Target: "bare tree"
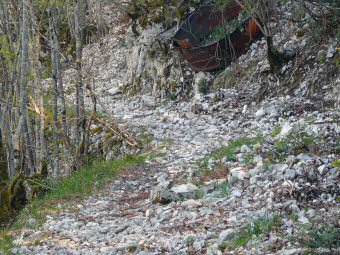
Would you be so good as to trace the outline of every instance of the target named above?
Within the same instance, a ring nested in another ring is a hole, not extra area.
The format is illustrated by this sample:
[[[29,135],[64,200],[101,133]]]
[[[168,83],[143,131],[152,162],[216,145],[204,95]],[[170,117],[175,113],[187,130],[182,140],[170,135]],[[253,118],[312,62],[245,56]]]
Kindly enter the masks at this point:
[[[51,6],[49,13],[50,38],[51,50],[52,75],[53,83],[53,92],[54,90],[53,105],[53,142],[54,152],[56,156],[55,161],[55,176],[59,176],[60,170],[59,161],[59,156],[58,133],[57,125],[58,119],[58,102],[59,92],[58,85],[59,59],[58,54],[59,56],[55,27],[56,29],[55,22],[55,16],[56,8],[55,6]]]
[[[1,73],[1,78],[0,82],[1,86],[1,104],[0,110],[2,118],[0,129],[2,129],[2,141],[4,145],[3,147],[6,151],[7,157],[8,175],[11,180],[16,174],[16,169],[14,163],[14,150],[13,146],[12,133],[11,131],[14,126],[13,121],[13,112],[14,114],[13,104],[15,89],[14,83],[16,82],[17,76],[17,64],[18,58],[12,61],[11,56],[15,56],[15,51],[12,44],[13,33],[19,33],[19,31],[9,29],[9,24],[11,23],[10,16],[8,13],[8,2],[4,2],[3,0],[0,0],[0,14],[1,24],[0,29],[1,33],[8,36],[2,37],[6,40],[0,43],[0,48],[2,48],[2,52],[0,53]],[[7,52],[7,56],[6,56],[4,52]],[[13,68],[9,68],[12,64]]]
[[[272,18],[276,11],[276,8],[278,4],[279,0],[235,0],[244,9],[245,9],[254,20],[263,33],[265,37],[267,44],[267,56],[270,66],[271,72],[275,72],[279,71],[283,64],[287,63],[293,56],[279,52],[273,43],[273,37],[274,33],[272,28],[270,24]]]
[[[25,151],[27,151],[28,169],[29,172],[35,172],[34,159],[32,147],[32,143],[29,131],[28,117],[27,110],[28,101],[27,92],[27,81],[29,66],[29,29],[28,0],[22,0],[22,35],[21,42],[22,46],[21,61],[20,99],[21,103],[20,111],[23,122],[23,132],[25,147]]]
[[[82,75],[82,61],[83,39],[83,29],[82,25],[84,16],[83,18],[84,13],[81,12],[85,3],[84,0],[73,0],[74,21],[75,27],[76,52],[76,67],[77,71],[76,80],[76,90],[77,112],[77,133],[76,142],[79,147],[79,153],[83,154],[85,143],[86,116],[85,115],[84,92],[83,80]],[[81,164],[81,160],[77,160],[78,168]]]

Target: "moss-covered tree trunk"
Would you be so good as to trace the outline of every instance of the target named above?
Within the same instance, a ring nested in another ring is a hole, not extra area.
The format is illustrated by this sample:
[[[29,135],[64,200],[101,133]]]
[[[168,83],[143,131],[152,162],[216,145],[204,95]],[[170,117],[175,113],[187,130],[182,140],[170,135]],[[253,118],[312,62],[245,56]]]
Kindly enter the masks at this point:
[[[273,44],[273,40],[271,36],[266,36],[267,48],[267,56],[270,67],[270,72],[273,73],[277,73],[282,67],[285,64],[293,57],[292,55],[288,55],[284,53],[279,52],[275,47]]]
[[[3,185],[1,184],[5,184],[9,178],[7,167],[6,153],[5,152],[4,148],[2,144],[2,140],[1,129],[0,130],[0,189],[1,189]]]

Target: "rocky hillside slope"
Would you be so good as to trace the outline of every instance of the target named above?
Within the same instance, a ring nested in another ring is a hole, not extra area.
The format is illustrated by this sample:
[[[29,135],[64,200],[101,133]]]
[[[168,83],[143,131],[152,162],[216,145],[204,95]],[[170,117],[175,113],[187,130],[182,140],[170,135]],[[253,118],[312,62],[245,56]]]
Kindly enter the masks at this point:
[[[38,229],[26,229],[16,241],[18,247],[12,249],[13,254],[218,254],[338,254],[340,245],[339,200],[340,196],[339,175],[340,164],[339,89],[339,54],[336,50],[338,40],[320,30],[318,36],[312,21],[307,15],[304,23],[298,26],[285,19],[272,25],[280,28],[274,39],[281,48],[295,52],[297,56],[276,75],[268,74],[265,41],[257,41],[248,52],[223,71],[216,73],[193,73],[171,49],[165,55],[162,49],[169,46],[169,35],[158,25],[145,27],[137,38],[120,15],[112,15],[112,32],[98,42],[87,46],[84,53],[85,75],[93,86],[102,111],[111,114],[133,133],[146,134],[149,138],[148,147],[159,152],[159,156],[148,159],[146,166],[124,172],[104,190],[75,206],[65,205],[61,214],[47,216],[47,222]],[[289,2],[281,9],[288,15],[294,16],[294,6]],[[70,69],[66,80],[71,88],[74,70]],[[87,104],[91,106],[90,93]]]

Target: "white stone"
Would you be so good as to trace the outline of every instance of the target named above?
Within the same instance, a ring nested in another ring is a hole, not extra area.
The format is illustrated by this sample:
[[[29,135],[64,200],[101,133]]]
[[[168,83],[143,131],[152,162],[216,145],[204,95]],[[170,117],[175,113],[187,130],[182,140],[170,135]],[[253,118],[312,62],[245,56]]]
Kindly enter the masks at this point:
[[[244,114],[245,115],[247,111],[248,107],[247,105],[244,105],[242,112],[242,114]]]
[[[283,126],[279,135],[280,138],[285,138],[290,135],[293,129],[293,125],[291,123],[287,122],[285,122]]]
[[[236,189],[231,192],[231,196],[238,197],[239,197],[243,194],[242,193],[240,190]]]
[[[217,242],[220,246],[223,242],[227,241],[230,241],[234,236],[235,234],[234,229],[225,229],[227,230],[223,230],[219,235],[219,237]]]
[[[147,209],[145,215],[147,216],[145,217],[150,217],[154,215],[154,211],[151,209]]]
[[[202,250],[202,249],[205,245],[206,241],[204,240],[200,240],[202,241],[195,241],[193,244],[193,248],[196,250],[194,251],[198,251]]]
[[[330,45],[328,49],[327,53],[326,57],[327,55],[327,58],[332,58],[336,52],[334,45]]]
[[[121,93],[120,88],[114,87],[110,89],[107,91],[110,95],[116,95],[120,93],[120,91]]]
[[[265,112],[262,108],[260,109],[255,113],[255,117],[258,118],[259,118],[265,115]]]
[[[237,167],[232,169],[231,168],[230,173],[228,177],[228,181],[231,183],[234,183],[240,181],[242,181],[245,177],[246,174],[244,168],[242,167]]]
[[[187,201],[182,202],[182,206],[185,207],[195,208],[196,207],[201,207],[202,205],[202,203],[200,201],[192,199],[188,199],[190,200],[185,200]]]
[[[327,165],[323,164],[325,165],[322,165],[318,167],[318,171],[320,175],[324,175],[327,171]]]
[[[188,184],[183,184],[174,186],[170,189],[173,191],[177,194],[182,194],[191,193],[198,189],[197,186],[191,183],[186,183]]]

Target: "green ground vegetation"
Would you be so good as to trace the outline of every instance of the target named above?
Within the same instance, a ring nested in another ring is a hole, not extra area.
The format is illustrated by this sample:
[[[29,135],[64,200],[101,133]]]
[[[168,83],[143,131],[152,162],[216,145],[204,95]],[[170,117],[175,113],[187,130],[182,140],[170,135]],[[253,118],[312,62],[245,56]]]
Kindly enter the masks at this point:
[[[70,205],[71,201],[78,202],[84,197],[92,194],[98,191],[108,184],[109,181],[116,177],[119,172],[132,167],[143,164],[147,155],[142,155],[140,156],[126,156],[124,159],[95,162],[74,173],[69,177],[62,179],[56,179],[48,180],[47,186],[49,187],[49,191],[42,197],[37,197],[33,199],[25,209],[21,211],[15,216],[16,220],[13,219],[13,225],[0,228],[0,251],[8,255],[9,249],[14,248],[13,241],[15,234],[25,227],[34,228],[40,226],[46,219],[46,215],[58,213],[63,207],[63,205]],[[33,217],[36,221],[34,226],[28,225],[28,220]]]
[[[252,146],[262,141],[263,137],[258,136],[258,137],[251,138],[247,137],[242,137],[230,142],[227,147],[223,147],[213,152],[208,156],[198,162],[198,163],[201,167],[204,170],[208,170],[208,163],[210,159],[217,160],[224,158],[229,161],[234,161],[237,159],[236,154],[241,147],[243,145]]]
[[[234,236],[231,242],[225,242],[219,247],[222,251],[226,249],[229,250],[233,250],[240,247],[247,245],[249,241],[253,239],[254,237],[259,238],[271,232],[276,230],[281,227],[282,223],[280,216],[276,214],[272,214],[266,213],[266,214],[253,220],[240,230],[237,235]]]

